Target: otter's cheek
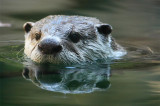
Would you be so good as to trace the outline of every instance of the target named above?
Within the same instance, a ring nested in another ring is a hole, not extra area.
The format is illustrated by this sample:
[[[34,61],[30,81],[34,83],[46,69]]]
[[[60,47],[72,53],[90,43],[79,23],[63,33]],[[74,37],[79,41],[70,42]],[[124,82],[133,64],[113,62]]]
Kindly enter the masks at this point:
[[[31,53],[31,49],[32,51],[31,47],[32,48],[29,43],[30,42],[26,42],[25,40],[25,47],[24,52],[30,59]]]
[[[42,62],[44,57],[38,49],[37,47],[36,48],[35,47],[31,53],[31,54],[30,58],[34,61],[39,63]]]

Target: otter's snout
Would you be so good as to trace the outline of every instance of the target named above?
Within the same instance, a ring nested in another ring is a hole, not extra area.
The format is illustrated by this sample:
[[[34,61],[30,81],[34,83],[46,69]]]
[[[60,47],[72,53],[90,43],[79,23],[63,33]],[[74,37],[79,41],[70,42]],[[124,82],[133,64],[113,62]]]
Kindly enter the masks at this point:
[[[52,54],[60,52],[62,49],[62,47],[59,42],[53,39],[44,39],[46,40],[42,40],[38,45],[38,48],[42,53],[47,54]]]

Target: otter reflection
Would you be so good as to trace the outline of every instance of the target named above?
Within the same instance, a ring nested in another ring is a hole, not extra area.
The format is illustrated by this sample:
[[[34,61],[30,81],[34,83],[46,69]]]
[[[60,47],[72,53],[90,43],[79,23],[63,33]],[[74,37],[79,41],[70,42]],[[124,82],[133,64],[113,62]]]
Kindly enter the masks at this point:
[[[88,65],[90,66],[84,65],[85,66],[68,67],[61,66],[55,67],[52,65],[37,65],[33,63],[29,65],[26,65],[24,69],[22,74],[24,78],[33,82],[34,84],[43,89],[56,92],[69,93],[75,93],[73,94],[80,93],[88,93],[92,92],[96,90],[104,90],[110,87],[109,77],[110,69],[109,65],[105,66],[107,67],[100,68],[96,65]],[[64,68],[59,68],[59,67],[63,67]]]

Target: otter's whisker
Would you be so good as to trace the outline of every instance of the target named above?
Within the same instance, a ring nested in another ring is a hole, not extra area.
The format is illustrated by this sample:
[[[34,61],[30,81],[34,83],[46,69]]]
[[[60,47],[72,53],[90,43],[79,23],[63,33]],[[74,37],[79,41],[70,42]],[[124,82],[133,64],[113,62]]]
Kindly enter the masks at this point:
[[[16,58],[17,56],[18,61],[21,61],[19,60],[25,56],[19,57],[19,56],[22,51],[24,51],[24,48],[20,49],[16,54]],[[23,54],[23,53],[22,52],[22,54]]]

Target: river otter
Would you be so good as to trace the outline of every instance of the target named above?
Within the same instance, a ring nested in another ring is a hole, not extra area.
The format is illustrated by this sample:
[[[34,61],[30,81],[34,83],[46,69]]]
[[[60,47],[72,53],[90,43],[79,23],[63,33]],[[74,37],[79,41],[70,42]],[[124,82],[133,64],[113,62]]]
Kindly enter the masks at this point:
[[[101,22],[97,19],[92,17],[76,16],[55,15],[51,15],[44,18],[34,23],[32,22],[26,22],[23,26],[23,27],[25,31],[25,46],[24,53],[30,58],[34,61],[40,63],[49,62],[57,64],[60,63],[75,63],[90,62],[94,61],[98,59],[106,59],[106,60],[111,57],[112,58],[117,58],[126,54],[126,51],[118,44],[114,40],[111,35],[112,30],[112,26]]]

